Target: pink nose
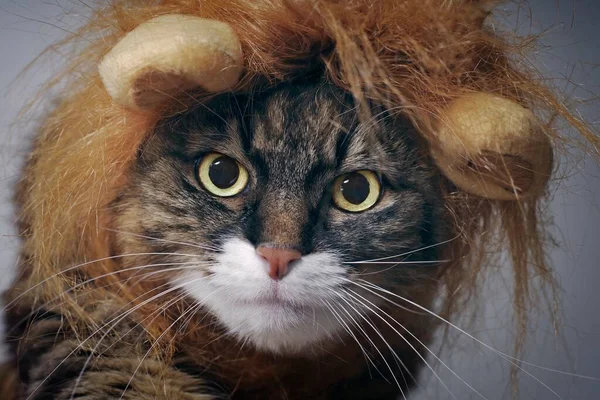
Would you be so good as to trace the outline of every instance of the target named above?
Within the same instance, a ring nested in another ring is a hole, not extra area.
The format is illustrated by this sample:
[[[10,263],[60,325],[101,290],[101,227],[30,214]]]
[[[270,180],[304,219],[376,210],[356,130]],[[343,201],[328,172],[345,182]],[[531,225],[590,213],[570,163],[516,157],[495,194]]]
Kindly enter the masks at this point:
[[[297,260],[301,258],[301,253],[295,249],[258,246],[256,250],[257,254],[266,259],[269,264],[269,276],[275,280],[281,279],[288,273],[288,266],[290,262]]]

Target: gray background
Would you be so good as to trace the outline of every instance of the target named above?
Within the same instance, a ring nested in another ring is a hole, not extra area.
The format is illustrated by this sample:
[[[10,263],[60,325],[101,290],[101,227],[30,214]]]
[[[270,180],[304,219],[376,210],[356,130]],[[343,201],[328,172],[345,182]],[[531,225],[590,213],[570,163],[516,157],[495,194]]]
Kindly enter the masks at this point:
[[[530,327],[531,334],[522,359],[544,368],[522,365],[535,379],[524,373],[520,374],[519,399],[600,399],[600,381],[566,374],[578,374],[600,378],[600,267],[600,209],[600,169],[593,160],[581,154],[573,154],[568,169],[563,169],[569,178],[553,190],[550,210],[556,225],[554,233],[561,247],[551,250],[551,258],[562,286],[562,313],[559,332],[557,336],[544,310],[534,312]],[[18,168],[27,149],[31,121],[23,120],[11,125],[24,102],[33,96],[50,73],[62,64],[61,54],[55,54],[54,61],[33,68],[29,74],[19,78],[18,73],[46,47],[74,28],[84,17],[79,13],[87,7],[82,1],[38,0],[11,1],[0,0],[0,287],[4,287],[11,279],[15,257],[16,242],[12,225],[13,218],[9,200]],[[498,14],[506,27],[524,33],[545,33],[542,39],[544,46],[533,57],[537,66],[556,79],[553,84],[577,98],[589,98],[592,93],[600,93],[600,68],[595,67],[600,61],[600,29],[595,26],[600,17],[597,0],[556,1],[552,0],[533,0],[503,7]],[[496,354],[461,334],[455,334],[452,347],[433,346],[447,365],[488,399],[510,399],[509,363]],[[511,319],[509,276],[499,267],[488,279],[477,318],[471,326],[461,322],[471,333],[500,351],[510,353],[513,339]],[[481,398],[439,363],[432,360],[432,368],[449,389],[445,389],[432,372],[426,371],[416,399],[455,399]],[[598,106],[588,105],[580,108],[580,112],[590,121],[597,122],[599,115]]]

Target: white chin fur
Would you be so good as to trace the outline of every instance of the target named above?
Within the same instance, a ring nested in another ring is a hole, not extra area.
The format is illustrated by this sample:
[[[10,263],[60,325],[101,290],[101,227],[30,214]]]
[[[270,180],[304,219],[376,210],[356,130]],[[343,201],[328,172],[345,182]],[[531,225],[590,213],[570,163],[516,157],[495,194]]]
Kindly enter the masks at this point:
[[[173,280],[173,284],[180,286],[193,298],[213,313],[229,332],[243,342],[247,341],[259,349],[276,353],[294,353],[330,338],[341,329],[341,325],[325,306],[324,301],[332,302],[336,297],[334,291],[339,291],[340,284],[346,276],[346,271],[338,257],[330,253],[316,253],[305,256],[291,265],[288,273],[281,281],[274,281],[268,275],[268,263],[256,254],[254,246],[244,240],[233,238],[224,243],[223,252],[217,256],[215,264],[203,271],[200,266],[197,271],[183,273]],[[281,301],[277,304],[272,302],[274,294]]]

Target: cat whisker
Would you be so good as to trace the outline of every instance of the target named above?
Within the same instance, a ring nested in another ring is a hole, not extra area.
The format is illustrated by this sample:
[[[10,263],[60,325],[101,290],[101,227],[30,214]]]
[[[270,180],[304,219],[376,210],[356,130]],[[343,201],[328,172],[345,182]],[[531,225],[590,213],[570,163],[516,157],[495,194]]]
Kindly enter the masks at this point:
[[[378,258],[373,259],[361,260],[352,263],[371,263],[377,261],[389,260],[398,257],[402,257],[435,247],[444,245],[449,243],[459,238],[461,235],[459,235],[447,240],[430,245],[419,248],[395,255]]]
[[[206,343],[203,344],[202,348],[204,348],[215,342],[216,342],[222,338],[227,336],[230,335],[228,332],[224,332],[224,333],[220,335]],[[199,304],[198,306],[198,310],[201,309],[202,305],[203,304]],[[238,353],[239,355],[239,352]]]
[[[134,278],[138,278],[131,284],[136,285],[142,281],[146,281],[150,277],[157,275],[163,274],[167,274],[175,271],[190,270],[194,270],[202,266],[210,266],[214,264],[211,262],[189,262],[185,263],[169,264],[176,267],[174,267],[163,270],[142,273],[141,275],[137,275],[137,273],[133,276],[127,279],[126,283],[127,283]],[[175,265],[181,265],[178,267]]]
[[[170,300],[148,316],[143,319],[134,326],[134,328],[140,325],[151,317],[158,312],[165,311],[167,308],[186,297],[186,293],[184,293]],[[109,316],[109,318],[117,314],[123,309],[127,307],[144,296],[148,294],[158,290],[164,287],[172,284],[172,282],[166,282],[154,288],[147,293],[141,295],[130,301],[118,309]],[[198,281],[203,279],[203,276],[192,281],[193,282]],[[182,285],[175,288],[178,289],[182,288]],[[151,320],[154,321],[154,319]]]
[[[151,314],[140,321],[131,329],[127,333],[127,334],[140,325],[146,321],[151,317],[158,314],[160,312],[165,311],[174,304],[183,299],[188,295],[185,293],[180,294],[182,295],[177,296],[173,299],[169,300],[166,304],[162,305],[159,309],[151,313]],[[185,267],[171,268],[170,271],[187,269],[191,267],[188,266],[183,266]],[[171,284],[171,282],[167,282],[162,285],[158,286],[160,287],[167,286]],[[155,317],[149,322],[152,322],[157,318]],[[197,265],[193,265],[192,268],[196,268]],[[205,318],[203,317],[199,322],[200,322]],[[140,298],[139,296],[136,300]],[[127,303],[131,304],[132,302]],[[197,308],[200,309],[200,307]]]
[[[348,328],[347,325],[343,319],[340,319],[337,314],[327,302],[327,300],[321,299],[321,303],[325,306],[331,314],[344,330],[348,334],[355,339],[353,336],[352,332],[348,332]],[[345,341],[337,331],[333,331],[339,341],[343,344],[345,344]],[[326,318],[331,325],[332,321],[329,317],[329,314],[325,314]],[[358,343],[362,350],[367,362],[368,358],[364,352],[364,350],[360,344]]]
[[[181,253],[148,252],[142,253],[132,253],[110,256],[84,262],[67,268],[46,278],[30,287],[25,291],[16,296],[16,297],[4,306],[3,310],[6,311],[16,302],[31,291],[53,279],[68,272],[96,263],[128,257],[133,257],[150,256],[154,255],[159,256],[179,256],[197,258],[201,256],[196,255]]]
[[[36,313],[49,305],[57,306],[63,303],[54,304],[54,302],[63,296],[85,285],[100,279],[120,274],[121,273],[134,270],[141,270],[161,266],[186,265],[189,263],[161,263],[159,264],[149,264],[141,266],[132,267],[119,270],[97,276],[78,283],[72,286],[68,289],[64,291],[59,295],[45,302],[38,307],[36,307],[15,324],[11,330],[6,331],[6,333],[11,333],[13,328],[22,324]],[[96,289],[106,288],[122,281],[117,281],[96,287]],[[169,271],[179,270],[184,268],[169,268]],[[202,264],[196,263],[191,263],[194,267]],[[40,315],[42,318],[46,313]],[[167,271],[158,271],[162,273]],[[132,278],[131,276],[126,282]]]
[[[345,262],[344,264],[354,265],[355,264],[377,265],[381,264],[386,265],[391,264],[391,266],[387,268],[375,271],[366,272],[362,272],[355,274],[358,276],[363,276],[379,274],[384,273],[395,268],[399,265],[415,265],[432,264],[439,265],[437,264],[453,261],[451,260],[428,260],[424,261],[403,261],[381,262],[370,262],[372,263],[364,262]]]
[[[194,326],[194,329],[197,328],[198,326],[202,326],[208,328],[208,327],[215,326],[214,322],[203,325],[202,325],[203,321],[210,315],[207,313],[205,313],[196,323]],[[187,331],[190,332],[193,330],[193,329],[191,329]],[[183,330],[182,331],[183,333]]]
[[[349,279],[343,278],[342,279],[343,281],[357,285],[362,289],[371,293],[398,307],[408,312],[419,315],[427,315],[427,313],[419,311],[413,310],[397,303],[382,295],[362,285],[358,284],[354,281]]]
[[[149,320],[149,324],[150,323],[154,322],[161,312],[163,312],[176,303],[182,300],[186,297],[186,293],[182,293],[167,301],[165,304],[161,304],[159,308],[155,310],[138,322],[122,336],[126,336],[134,330],[139,327],[143,328],[142,324]],[[111,348],[115,343],[113,343],[107,348]]]
[[[512,360],[521,364],[533,367],[538,369],[561,374],[567,376],[588,380],[596,381],[600,381],[600,377],[596,377],[573,373],[568,372],[546,367],[532,363],[513,357],[507,354],[503,353],[496,349],[490,346],[489,350],[498,351],[504,356]],[[367,281],[364,282],[368,284],[373,287],[377,287],[381,292],[386,290]],[[462,332],[458,326],[454,326],[453,328],[469,336],[468,332]],[[432,315],[433,311],[427,310],[426,314]],[[443,317],[436,314],[434,316],[439,319]],[[394,296],[399,297],[399,296],[389,291],[389,293]],[[486,343],[482,342],[480,344],[486,347]],[[477,341],[478,339],[474,337],[470,338]],[[361,287],[365,290],[368,290],[366,287]],[[393,304],[398,305],[392,301],[389,301]],[[449,322],[443,321],[444,322],[450,324]],[[375,294],[376,293],[369,290],[371,292]]]
[[[406,298],[389,291],[371,283],[370,282],[359,279],[359,281],[363,282],[373,288],[398,298],[416,307],[433,316],[474,341],[489,350],[498,355],[519,370],[537,382],[550,392],[557,398],[562,400],[562,397],[554,390],[534,375],[522,368],[519,364],[529,365],[537,368],[536,364],[526,363],[516,358],[502,352],[475,337],[456,325],[432,311]],[[598,378],[591,378],[594,380],[598,380]]]
[[[345,264],[378,264],[376,265],[382,264],[389,265],[387,264],[399,265],[422,264],[434,264],[453,261],[448,259],[446,260],[433,260],[411,261],[366,261],[346,262],[342,263]]]
[[[183,269],[180,267],[176,267],[177,266],[196,266],[200,264],[196,262],[179,262],[175,263],[161,263],[149,264],[140,266],[130,267],[100,275],[96,277],[88,279],[73,286],[62,294],[66,294],[70,291],[84,285],[92,282],[96,280],[112,276],[118,275],[125,272],[136,271],[136,273],[125,281],[126,284],[135,277],[143,277],[149,275]],[[169,268],[165,270],[147,272],[140,275],[136,275],[141,271],[151,268],[162,267],[172,267],[173,265],[176,268]],[[134,284],[139,282],[138,280]]]
[[[372,357],[373,356],[369,356],[369,353],[361,343],[359,339],[354,333],[352,329],[344,320],[343,316],[333,309],[333,305],[331,309],[336,316],[337,320],[344,324],[344,328],[347,333],[353,338],[361,350],[366,360],[368,360],[367,366],[369,367],[369,363],[372,365],[375,370],[383,380],[389,384],[393,384],[379,368]],[[371,378],[373,377],[370,367],[369,369],[369,374]]]
[[[381,315],[366,304],[365,302],[369,303],[372,307],[376,308],[379,312],[386,316],[393,322],[406,332],[422,346],[428,352],[457,378],[475,393],[485,400],[487,400],[487,398],[473,387],[461,377],[445,363],[426,345],[407,329],[407,328],[378,306],[356,292],[346,288],[346,293],[352,297],[356,301],[361,304],[388,325],[394,332],[398,334],[425,364],[430,369],[432,373],[453,398],[456,399],[454,395],[443,381],[431,366],[415,347],[399,332],[386,321]]]
[[[345,296],[339,296],[342,301],[343,301],[364,320],[379,337],[390,351],[394,358],[401,374],[405,385],[408,387],[408,383],[402,371],[403,368],[415,382],[415,378],[400,358],[373,323],[368,318],[349,302],[345,298]],[[368,336],[361,326],[354,319],[349,312],[342,307],[343,310],[347,312],[350,318],[354,321],[356,326],[360,329],[377,351],[384,362],[388,367],[395,381],[399,388],[404,399],[407,399],[393,372],[389,364],[383,355],[374,343]]]
[[[207,250],[214,252],[218,252],[222,250],[215,246],[202,245],[186,242],[176,241],[144,235],[139,234],[131,232],[124,231],[107,228],[100,228],[107,231],[131,236],[133,237],[151,240],[167,243],[180,245],[187,246],[198,249]]]
[[[379,369],[375,363],[371,358],[368,353],[358,339],[351,329],[344,320],[342,316],[335,310],[331,304],[325,300],[322,300],[323,304],[327,307],[334,317],[341,325],[345,332],[356,342],[360,349],[363,355],[367,361],[367,366],[369,366],[369,362],[379,374],[386,382],[390,383],[386,376]],[[369,368],[369,373],[372,378],[371,373]]]
[[[248,341],[249,341],[250,337],[248,336],[244,338],[241,343],[238,350],[237,357],[239,357]]]

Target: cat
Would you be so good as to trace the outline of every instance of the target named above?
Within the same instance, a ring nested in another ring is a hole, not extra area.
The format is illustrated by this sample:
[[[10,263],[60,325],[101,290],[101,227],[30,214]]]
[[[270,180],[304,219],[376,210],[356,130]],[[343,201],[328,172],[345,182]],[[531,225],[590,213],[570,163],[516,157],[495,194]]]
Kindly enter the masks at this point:
[[[49,80],[28,111],[50,96],[54,101],[41,120],[15,195],[21,246],[18,276],[5,296],[11,362],[0,373],[3,400],[14,393],[15,398],[236,399],[377,399],[408,398],[431,353],[428,347],[439,322],[477,341],[451,321],[479,302],[477,296],[499,257],[514,283],[509,295],[515,318],[515,357],[523,347],[528,313],[538,294],[556,294],[557,287],[547,255],[551,232],[545,200],[549,181],[558,181],[559,155],[567,136],[562,123],[582,135],[572,142],[584,149],[600,148],[597,132],[533,71],[522,49],[531,48],[531,37],[514,37],[491,12],[497,0],[283,1],[196,0],[111,0],[107,7],[85,8],[83,26],[46,52],[68,61],[63,70]]]
[[[128,174],[128,182],[111,205],[110,245],[117,270],[89,276],[84,266],[67,266],[77,273],[69,289],[90,320],[74,331],[58,307],[45,307],[23,297],[9,296],[7,341],[22,384],[22,397],[34,400],[48,398],[201,399],[224,398],[297,399],[313,398],[386,399],[408,396],[425,362],[427,346],[437,325],[434,318],[411,303],[430,309],[440,288],[438,278],[449,230],[437,172],[412,123],[401,114],[371,103],[372,118],[363,123],[351,94],[320,77],[285,83],[265,91],[220,95],[183,113],[163,118],[138,150],[138,157]],[[117,278],[107,284],[103,278]],[[128,297],[120,293],[139,293]]]

